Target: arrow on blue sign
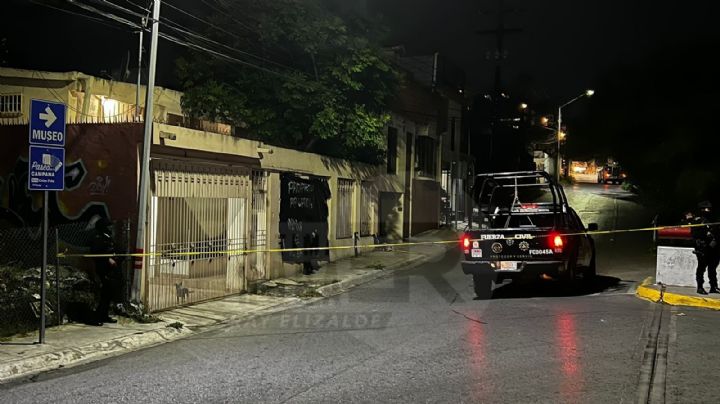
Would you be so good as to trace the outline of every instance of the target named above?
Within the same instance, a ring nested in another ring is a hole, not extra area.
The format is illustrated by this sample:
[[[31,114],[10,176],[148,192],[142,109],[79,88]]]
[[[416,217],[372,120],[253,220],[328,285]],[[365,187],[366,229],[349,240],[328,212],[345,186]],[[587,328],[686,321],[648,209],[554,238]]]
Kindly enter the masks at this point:
[[[50,128],[57,118],[50,107],[48,105],[45,109],[45,113],[41,113],[39,114],[39,118],[44,121],[45,121],[45,127]]]

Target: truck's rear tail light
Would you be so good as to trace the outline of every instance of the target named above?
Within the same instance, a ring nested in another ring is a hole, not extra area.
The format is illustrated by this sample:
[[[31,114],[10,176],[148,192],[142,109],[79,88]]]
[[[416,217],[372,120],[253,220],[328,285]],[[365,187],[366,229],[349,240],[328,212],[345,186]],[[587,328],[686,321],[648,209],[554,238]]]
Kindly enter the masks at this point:
[[[468,236],[463,236],[462,240],[462,244],[464,249],[464,253],[467,254],[469,254],[469,250],[471,242],[470,237]]]
[[[549,247],[552,248],[555,253],[562,253],[565,241],[563,237],[559,234],[555,233],[551,233],[549,236]]]

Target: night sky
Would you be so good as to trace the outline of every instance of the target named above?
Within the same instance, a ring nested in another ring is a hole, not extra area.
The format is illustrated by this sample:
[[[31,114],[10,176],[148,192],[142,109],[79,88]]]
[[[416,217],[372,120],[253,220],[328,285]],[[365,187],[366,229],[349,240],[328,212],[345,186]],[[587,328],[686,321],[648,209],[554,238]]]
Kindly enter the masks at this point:
[[[634,0],[505,0],[505,7],[514,10],[507,15],[506,27],[521,28],[523,32],[507,36],[508,57],[505,61],[504,83],[511,90],[522,91],[538,98],[560,99],[577,94],[595,83],[613,67],[633,63],[671,44],[688,43],[698,38],[718,34],[719,2],[703,0],[667,1]],[[52,70],[80,70],[92,74],[119,69],[129,53],[133,67],[137,48],[137,36],[124,27],[111,22],[117,29],[22,0],[5,0],[2,16],[2,36],[7,38],[7,54],[4,58],[6,66]],[[404,44],[410,54],[425,54],[440,51],[466,70],[470,89],[483,93],[492,88],[495,61],[486,60],[486,52],[495,50],[495,37],[474,35],[475,30],[496,28],[499,0],[368,0],[371,9],[383,13],[392,33],[386,45]],[[159,83],[173,86],[173,60],[179,48],[161,40]],[[196,0],[167,0],[167,3],[202,13],[203,5]],[[180,22],[189,21],[166,6],[162,14]],[[82,11],[64,1],[51,1],[55,6],[77,12]],[[200,32],[204,27],[194,22],[189,26]],[[128,5],[127,0],[115,0],[117,4]]]

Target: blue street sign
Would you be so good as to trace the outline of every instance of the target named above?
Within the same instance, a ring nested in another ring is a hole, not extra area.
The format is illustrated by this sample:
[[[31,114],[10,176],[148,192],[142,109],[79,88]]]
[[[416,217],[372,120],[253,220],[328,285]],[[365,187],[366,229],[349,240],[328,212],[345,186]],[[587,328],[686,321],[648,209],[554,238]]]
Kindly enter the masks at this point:
[[[31,145],[29,150],[28,181],[28,189],[31,191],[62,191],[64,188],[65,164],[65,150],[61,148],[38,146]]]
[[[66,106],[62,103],[53,102],[33,99],[30,106],[29,143],[33,144],[49,146],[64,146],[66,134]]]

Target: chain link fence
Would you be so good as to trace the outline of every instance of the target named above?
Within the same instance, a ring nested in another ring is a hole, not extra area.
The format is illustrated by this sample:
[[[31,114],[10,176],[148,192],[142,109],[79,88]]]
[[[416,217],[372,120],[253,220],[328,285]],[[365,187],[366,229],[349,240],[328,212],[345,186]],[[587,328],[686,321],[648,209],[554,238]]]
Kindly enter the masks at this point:
[[[71,255],[89,253],[95,232],[93,223],[79,222],[50,227],[48,233],[48,258],[45,281],[46,291],[46,326],[58,325],[67,321],[84,322],[90,321],[99,296],[99,282],[96,276],[93,259]],[[42,232],[39,226],[18,228],[0,229],[0,338],[20,334],[26,334],[39,330],[41,307]],[[127,303],[130,295],[132,262],[126,259],[121,261],[114,280],[115,288],[114,303]],[[131,238],[129,220],[114,222],[115,251],[122,254],[128,252]],[[70,255],[69,257],[58,258],[58,252]]]

